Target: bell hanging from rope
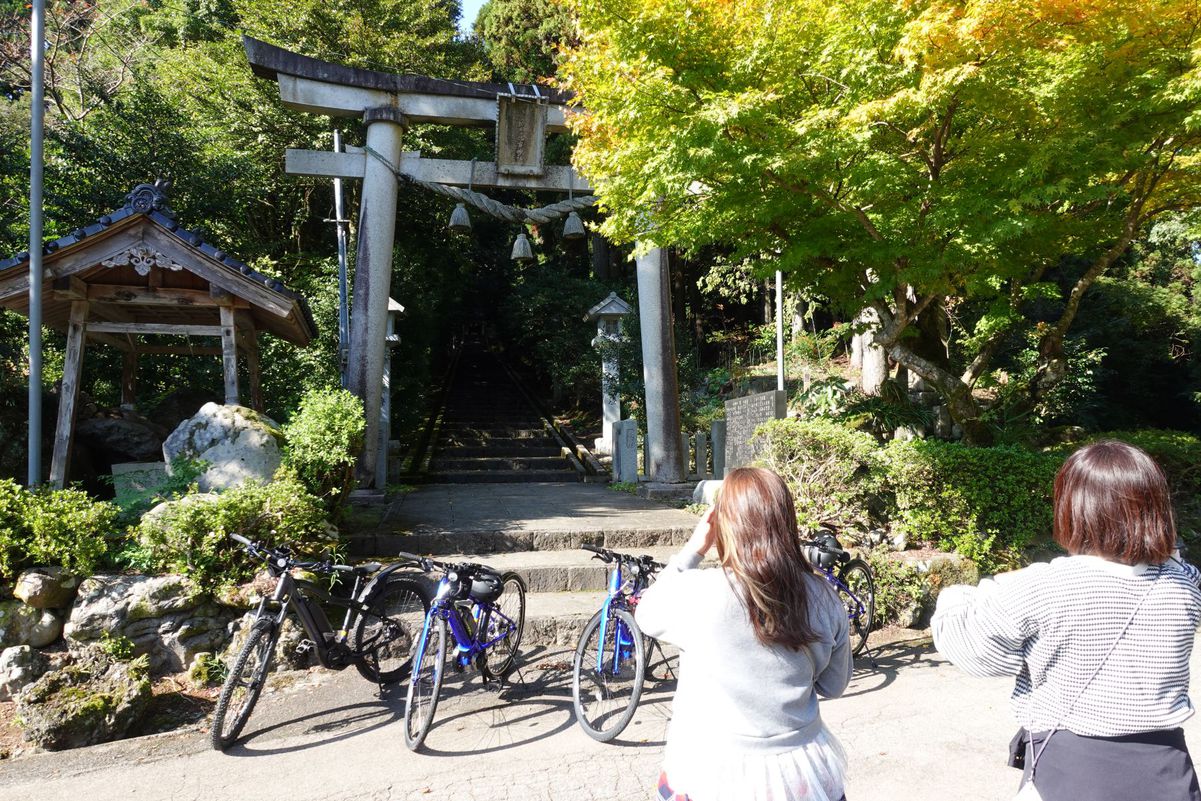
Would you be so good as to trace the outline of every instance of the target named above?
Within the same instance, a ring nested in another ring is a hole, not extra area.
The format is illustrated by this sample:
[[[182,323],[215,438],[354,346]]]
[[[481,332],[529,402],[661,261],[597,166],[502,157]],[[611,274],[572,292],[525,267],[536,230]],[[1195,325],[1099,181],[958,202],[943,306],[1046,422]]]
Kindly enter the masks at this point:
[[[576,212],[572,211],[565,220],[562,235],[563,239],[569,241],[577,241],[586,237],[586,231],[583,222]]]
[[[464,234],[470,233],[472,229],[472,223],[468,212],[463,203],[457,203],[452,213],[448,226],[449,230],[455,233]]]
[[[529,241],[525,232],[519,233],[514,242],[511,255],[512,260],[523,263],[527,263],[534,260],[534,255]]]

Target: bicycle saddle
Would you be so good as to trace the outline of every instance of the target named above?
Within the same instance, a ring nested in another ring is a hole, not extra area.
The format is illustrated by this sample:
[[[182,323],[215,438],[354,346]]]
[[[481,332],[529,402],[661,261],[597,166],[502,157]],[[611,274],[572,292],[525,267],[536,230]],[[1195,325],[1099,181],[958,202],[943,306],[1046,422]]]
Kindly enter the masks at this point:
[[[379,571],[382,567],[381,563],[373,561],[352,566],[339,564],[333,565],[333,569],[338,572],[351,572],[359,576],[367,576]]]

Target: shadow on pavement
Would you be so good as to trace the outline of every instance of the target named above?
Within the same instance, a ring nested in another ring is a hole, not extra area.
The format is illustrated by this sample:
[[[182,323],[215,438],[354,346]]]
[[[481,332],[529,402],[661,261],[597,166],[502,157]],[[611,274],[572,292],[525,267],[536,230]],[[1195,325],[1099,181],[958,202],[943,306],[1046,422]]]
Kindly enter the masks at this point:
[[[908,672],[916,669],[937,667],[941,662],[928,636],[880,644],[872,647],[877,666],[872,667],[866,653],[856,659],[850,688],[841,698],[851,698],[882,690],[893,684],[902,670]]]
[[[301,751],[356,737],[403,719],[405,701],[404,685],[394,685],[376,700],[325,708],[304,716],[287,719],[244,735],[240,742],[226,751],[227,755],[243,757],[260,757]],[[328,734],[332,736],[318,738],[308,742],[278,747],[255,747],[255,742],[266,742],[272,733],[306,724],[299,734]]]

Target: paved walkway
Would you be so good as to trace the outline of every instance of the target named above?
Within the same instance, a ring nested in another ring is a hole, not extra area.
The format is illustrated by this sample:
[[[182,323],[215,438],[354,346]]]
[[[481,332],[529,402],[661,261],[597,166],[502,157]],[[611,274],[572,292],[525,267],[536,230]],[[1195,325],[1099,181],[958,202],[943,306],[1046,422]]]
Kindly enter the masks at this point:
[[[0,764],[0,799],[85,799],[99,801],[141,799],[271,801],[458,798],[467,801],[527,801],[573,799],[644,801],[657,772],[670,704],[670,682],[649,687],[640,710],[620,743],[604,745],[589,740],[573,722],[568,652],[540,649],[528,654],[523,674],[526,683],[505,699],[451,674],[424,754],[407,752],[400,731],[403,697],[379,698],[354,672],[312,674],[299,684],[264,696],[248,726],[244,742],[225,755],[208,749],[206,734],[193,730],[56,754],[33,755]],[[883,646],[877,671],[861,664],[845,698],[822,703],[823,715],[852,755],[851,801],[924,801],[946,799],[1009,801],[1019,774],[1003,765],[1004,750],[1015,727],[1007,708],[1009,681],[970,679],[935,655],[926,639],[918,638]],[[1195,719],[1185,726],[1191,742],[1201,744],[1201,724]]]

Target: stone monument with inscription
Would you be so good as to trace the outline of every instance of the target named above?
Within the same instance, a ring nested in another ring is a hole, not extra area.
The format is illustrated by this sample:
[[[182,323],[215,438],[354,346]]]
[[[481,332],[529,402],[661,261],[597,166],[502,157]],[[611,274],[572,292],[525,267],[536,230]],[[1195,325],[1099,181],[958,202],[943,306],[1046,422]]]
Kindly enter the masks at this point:
[[[756,449],[751,443],[752,436],[759,425],[770,420],[785,418],[787,411],[785,390],[774,390],[725,401],[726,426],[724,471],[750,465],[757,456]]]

